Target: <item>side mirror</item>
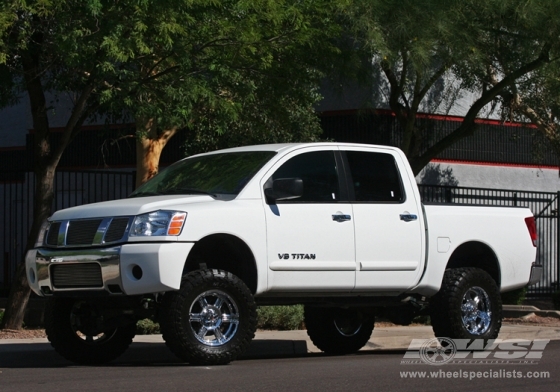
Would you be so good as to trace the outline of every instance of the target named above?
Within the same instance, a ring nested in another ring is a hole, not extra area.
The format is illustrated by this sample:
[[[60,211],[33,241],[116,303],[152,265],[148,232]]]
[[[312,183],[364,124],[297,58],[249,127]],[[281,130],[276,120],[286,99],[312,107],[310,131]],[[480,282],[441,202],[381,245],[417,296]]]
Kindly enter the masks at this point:
[[[273,180],[271,186],[269,180],[265,186],[264,192],[268,202],[273,204],[277,201],[293,199],[303,196],[303,180],[299,178],[284,178]]]

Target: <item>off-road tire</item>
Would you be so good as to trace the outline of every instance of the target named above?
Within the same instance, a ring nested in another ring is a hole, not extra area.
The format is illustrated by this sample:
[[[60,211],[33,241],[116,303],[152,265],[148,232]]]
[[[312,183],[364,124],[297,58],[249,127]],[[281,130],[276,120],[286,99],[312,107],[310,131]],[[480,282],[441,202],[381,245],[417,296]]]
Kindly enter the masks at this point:
[[[55,351],[65,358],[78,364],[91,365],[103,364],[115,359],[125,352],[131,343],[136,333],[136,324],[132,322],[121,326],[98,330],[95,334],[86,332],[92,326],[87,324],[87,320],[80,316],[80,311],[85,306],[89,307],[92,312],[96,312],[94,304],[74,298],[52,298],[48,301],[45,311],[45,332]]]
[[[243,281],[229,272],[214,269],[194,271],[184,276],[179,291],[166,293],[163,299],[160,326],[166,344],[176,356],[192,365],[221,365],[229,363],[245,352],[254,336],[257,323],[257,314],[255,301],[250,291]]]
[[[487,340],[497,338],[502,324],[502,305],[499,290],[495,281],[487,272],[477,268],[459,268],[446,270],[440,291],[431,299],[429,304],[432,327],[436,337],[446,337],[454,339],[482,339]]]
[[[336,355],[341,355],[353,353],[365,346],[371,336],[374,326],[375,319],[373,313],[368,313],[355,309],[347,309],[331,307],[315,307],[306,305],[304,308],[304,317],[308,335],[315,346],[327,354]]]

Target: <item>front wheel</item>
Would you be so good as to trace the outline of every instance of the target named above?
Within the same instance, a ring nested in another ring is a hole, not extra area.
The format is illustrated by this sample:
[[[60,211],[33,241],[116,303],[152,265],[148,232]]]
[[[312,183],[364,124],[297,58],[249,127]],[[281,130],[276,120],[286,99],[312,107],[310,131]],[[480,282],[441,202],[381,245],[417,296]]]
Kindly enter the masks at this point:
[[[454,339],[482,339],[487,340],[497,338],[502,322],[502,305],[499,290],[496,283],[489,274],[482,270],[475,268],[459,268],[446,270],[440,291],[430,300],[430,314],[433,330],[436,337],[446,337]]]
[[[257,322],[256,304],[251,293],[243,281],[231,273],[218,270],[198,270],[184,276],[180,291],[164,294],[161,324],[163,337],[171,351],[180,358],[193,365],[217,365],[229,363],[246,350],[254,336]]]
[[[89,365],[106,363],[120,356],[131,344],[136,332],[136,325],[133,319],[125,323],[119,323],[114,320],[110,319],[111,313],[106,310],[102,303],[71,298],[51,298],[47,304],[45,311],[45,331],[49,340],[56,351],[65,358],[76,363]]]
[[[316,347],[328,354],[341,355],[352,353],[358,351],[369,341],[374,327],[374,317],[372,313],[363,312],[356,309],[333,308],[327,307],[314,307],[306,305],[304,309],[304,317],[308,335]]]

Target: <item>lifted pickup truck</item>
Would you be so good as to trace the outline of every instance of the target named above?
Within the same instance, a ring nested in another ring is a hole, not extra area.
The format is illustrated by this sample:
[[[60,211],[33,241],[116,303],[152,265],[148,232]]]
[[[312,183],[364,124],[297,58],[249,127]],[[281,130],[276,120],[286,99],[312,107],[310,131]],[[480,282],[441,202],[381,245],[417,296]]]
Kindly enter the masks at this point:
[[[413,174],[402,151],[392,147],[351,144],[316,143],[248,146],[198,155],[176,162],[132,193],[127,199],[80,206],[58,211],[47,222],[35,248],[26,255],[27,280],[35,293],[50,298],[45,315],[46,333],[57,353],[77,363],[92,364],[107,362],[124,353],[134,337],[136,320],[151,317],[159,322],[166,345],[180,358],[192,364],[223,364],[232,361],[250,345],[257,325],[257,305],[304,304],[305,324],[315,346],[328,353],[343,354],[357,351],[366,344],[374,327],[374,315],[382,315],[405,325],[421,312],[429,313],[436,336],[473,339],[496,339],[503,318],[500,294],[538,281],[543,267],[535,264],[537,236],[533,214],[526,208],[482,207],[455,205],[422,205]]]

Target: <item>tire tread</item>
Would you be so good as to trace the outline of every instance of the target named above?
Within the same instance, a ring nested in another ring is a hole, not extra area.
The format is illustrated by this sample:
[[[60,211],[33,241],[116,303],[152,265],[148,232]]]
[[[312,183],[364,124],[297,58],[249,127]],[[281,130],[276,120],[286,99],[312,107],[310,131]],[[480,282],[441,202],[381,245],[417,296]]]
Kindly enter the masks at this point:
[[[183,280],[179,291],[166,293],[164,297],[162,312],[161,325],[162,334],[168,348],[178,357],[193,365],[220,365],[229,363],[236,358],[246,350],[254,337],[257,321],[256,305],[252,295],[247,287],[241,279],[229,272],[215,269],[195,270],[183,276]],[[200,343],[192,341],[186,337],[188,327],[188,320],[184,320],[184,308],[188,295],[197,288],[212,285],[219,287],[226,287],[236,293],[236,300],[244,302],[247,306],[248,317],[245,321],[246,329],[240,328],[235,337],[237,344],[233,345],[225,344],[232,347],[226,350],[219,348],[211,348],[201,347]]]
[[[502,322],[502,306],[498,288],[495,282],[489,274],[482,270],[477,268],[466,267],[462,268],[450,269],[445,272],[440,291],[430,300],[430,316],[433,330],[436,337],[445,337],[459,339],[493,339],[497,338]],[[469,285],[482,285],[489,296],[492,303],[492,322],[489,330],[484,334],[480,336],[472,335],[465,330],[462,324],[461,317],[462,317],[460,305],[466,288],[469,284],[469,281],[474,281]]]

